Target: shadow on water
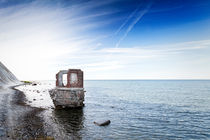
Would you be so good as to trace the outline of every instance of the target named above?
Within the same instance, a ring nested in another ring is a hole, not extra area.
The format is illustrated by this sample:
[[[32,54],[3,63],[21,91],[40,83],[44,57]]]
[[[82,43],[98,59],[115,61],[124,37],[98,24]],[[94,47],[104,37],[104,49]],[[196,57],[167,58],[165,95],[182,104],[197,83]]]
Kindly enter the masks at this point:
[[[80,131],[83,127],[83,121],[84,119],[83,110],[82,108],[78,108],[76,109],[68,109],[54,110],[53,113],[55,119],[57,124],[63,129],[65,134],[73,138],[78,139],[82,139],[82,134],[81,136]]]

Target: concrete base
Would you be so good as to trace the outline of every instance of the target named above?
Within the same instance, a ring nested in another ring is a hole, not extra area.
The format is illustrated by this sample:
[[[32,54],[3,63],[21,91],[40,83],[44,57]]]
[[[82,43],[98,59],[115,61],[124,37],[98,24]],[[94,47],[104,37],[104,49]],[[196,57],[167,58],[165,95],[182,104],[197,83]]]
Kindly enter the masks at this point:
[[[83,100],[84,102],[84,92],[85,92],[83,88],[55,88],[50,91],[50,95],[56,108],[58,109],[63,108],[72,108],[83,107],[84,105]]]

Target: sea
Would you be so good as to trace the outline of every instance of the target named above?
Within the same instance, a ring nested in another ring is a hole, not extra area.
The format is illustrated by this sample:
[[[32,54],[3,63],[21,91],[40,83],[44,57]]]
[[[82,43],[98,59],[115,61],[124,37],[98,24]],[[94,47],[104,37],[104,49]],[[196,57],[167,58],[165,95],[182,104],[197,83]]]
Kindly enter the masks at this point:
[[[45,126],[49,131],[45,134],[60,139],[77,139],[118,140],[160,139],[210,139],[210,80],[87,80],[84,82],[85,96],[85,105],[83,109],[63,110],[47,109],[42,115],[46,122]],[[102,122],[110,119],[111,123],[107,126],[97,126],[92,122]],[[47,97],[39,102],[43,102],[49,106],[54,106],[50,102],[50,98]],[[54,81],[45,81],[41,84],[45,86],[49,85],[54,86]],[[48,92],[44,92],[47,96]],[[37,100],[33,102],[38,102]]]

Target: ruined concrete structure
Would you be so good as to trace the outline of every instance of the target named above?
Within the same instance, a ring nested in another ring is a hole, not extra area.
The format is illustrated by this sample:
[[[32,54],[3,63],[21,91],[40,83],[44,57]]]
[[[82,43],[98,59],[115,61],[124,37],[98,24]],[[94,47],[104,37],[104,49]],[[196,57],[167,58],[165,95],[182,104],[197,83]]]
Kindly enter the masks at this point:
[[[82,71],[79,69],[70,69],[68,70],[63,70],[59,71],[56,75],[56,86],[59,87],[74,88],[83,88],[83,71]],[[63,75],[66,74],[67,74],[67,85],[64,85],[63,82]]]
[[[72,107],[72,108],[76,107],[80,107],[84,106],[84,91],[85,93],[83,86],[83,71],[82,71],[79,69],[70,69],[68,70],[63,70],[59,71],[56,75],[56,88],[51,90],[50,93],[50,95],[56,108],[61,108]],[[64,73],[66,75],[67,73],[67,83],[68,84],[64,85],[63,77]]]

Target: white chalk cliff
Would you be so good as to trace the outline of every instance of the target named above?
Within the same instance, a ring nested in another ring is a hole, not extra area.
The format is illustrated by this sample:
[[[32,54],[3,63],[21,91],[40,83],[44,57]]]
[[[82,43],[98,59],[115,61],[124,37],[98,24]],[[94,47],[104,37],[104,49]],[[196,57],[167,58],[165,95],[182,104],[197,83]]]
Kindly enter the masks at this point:
[[[0,62],[0,86],[7,86],[5,85],[9,86],[16,85],[20,83],[20,82],[11,71],[4,66],[3,63]]]

